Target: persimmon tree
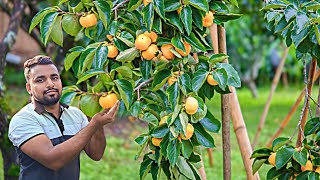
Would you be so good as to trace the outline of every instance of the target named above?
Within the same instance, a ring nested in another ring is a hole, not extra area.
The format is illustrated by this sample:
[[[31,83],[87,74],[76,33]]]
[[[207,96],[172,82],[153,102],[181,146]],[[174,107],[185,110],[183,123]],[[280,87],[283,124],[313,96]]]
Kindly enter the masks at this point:
[[[281,1],[271,1],[262,9],[266,11],[265,17],[268,23],[268,28],[275,33],[279,33],[285,39],[287,46],[293,45],[296,49],[296,56],[298,60],[303,60],[306,65],[305,58],[311,56],[312,60],[310,67],[308,83],[305,74],[306,90],[305,103],[296,130],[291,137],[280,137],[274,140],[271,147],[258,149],[253,152],[252,158],[255,158],[253,165],[253,171],[255,172],[264,164],[269,164],[273,166],[267,173],[267,179],[295,179],[299,180],[306,179],[319,179],[320,167],[320,156],[319,152],[320,138],[319,134],[320,130],[320,121],[319,117],[314,117],[310,114],[311,119],[306,122],[309,110],[311,112],[309,105],[309,101],[311,93],[313,77],[315,70],[320,59],[320,10],[320,3],[316,1],[279,0]],[[292,145],[292,140],[297,131],[298,135],[296,146]]]
[[[205,55],[207,51],[212,50],[212,43],[208,41],[208,27],[214,23],[223,25],[226,21],[238,18],[239,15],[230,13],[227,4],[238,5],[236,0],[211,1],[199,0],[173,0],[169,1],[159,0],[148,1],[136,0],[115,1],[91,0],[72,1],[60,0],[59,5],[45,8],[35,15],[30,26],[30,31],[39,24],[42,42],[46,45],[50,40],[63,47],[63,36],[73,36],[81,45],[71,48],[65,59],[64,63],[66,71],[72,71],[78,80],[76,85],[65,87],[62,96],[62,101],[78,107],[89,117],[105,108],[109,108],[117,99],[121,100],[120,111],[127,111],[130,115],[148,123],[148,132],[139,136],[134,140],[142,147],[137,156],[144,152],[140,170],[140,178],[143,179],[150,172],[153,179],[158,179],[162,170],[168,179],[201,179],[195,164],[201,161],[201,157],[194,147],[199,146],[210,148],[215,146],[213,138],[209,132],[216,133],[220,130],[220,123],[207,108],[204,100],[213,98],[215,93],[223,94],[230,92],[228,86],[240,87],[241,83],[238,74],[230,64],[220,63],[229,56],[225,54],[217,54],[209,57]],[[198,54],[198,59],[193,57],[194,52]],[[79,88],[80,83],[84,89]]]

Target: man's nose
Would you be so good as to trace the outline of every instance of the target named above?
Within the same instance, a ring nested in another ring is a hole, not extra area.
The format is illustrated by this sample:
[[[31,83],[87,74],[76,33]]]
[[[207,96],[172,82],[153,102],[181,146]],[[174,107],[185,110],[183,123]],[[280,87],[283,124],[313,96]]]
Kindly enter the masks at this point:
[[[54,84],[52,80],[50,79],[48,79],[47,83],[47,87],[54,87]]]

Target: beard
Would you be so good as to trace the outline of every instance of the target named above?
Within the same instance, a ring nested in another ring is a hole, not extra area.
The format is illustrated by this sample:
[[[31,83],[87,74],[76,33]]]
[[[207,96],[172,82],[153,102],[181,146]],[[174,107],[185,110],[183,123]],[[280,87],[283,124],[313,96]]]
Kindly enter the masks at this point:
[[[51,89],[44,91],[43,96],[43,98],[37,98],[36,100],[41,104],[46,106],[50,106],[55,104],[59,102],[61,96],[58,90],[59,89],[52,88],[54,89]],[[53,95],[50,95],[46,94],[50,91],[56,91],[57,93]]]

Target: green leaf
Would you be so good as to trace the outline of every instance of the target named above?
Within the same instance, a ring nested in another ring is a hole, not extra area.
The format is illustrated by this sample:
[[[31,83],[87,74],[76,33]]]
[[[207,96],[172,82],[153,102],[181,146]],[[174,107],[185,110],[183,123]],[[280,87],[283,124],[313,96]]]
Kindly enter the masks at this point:
[[[293,5],[289,5],[285,10],[285,13],[284,13],[286,21],[289,22],[289,21],[292,17],[296,16],[297,12],[297,9],[294,8]]]
[[[298,28],[296,33],[299,33],[305,28],[306,24],[311,20],[308,17],[305,12],[299,11],[297,14],[296,18],[297,28]]]
[[[180,124],[181,122],[183,134],[186,136],[186,130],[188,123],[188,119],[189,121],[188,115],[184,112],[183,112],[179,114]]]
[[[154,17],[154,10],[153,3],[149,3],[147,6],[142,9],[142,12],[143,20],[146,25],[147,30],[150,31],[152,30],[152,28]]]
[[[267,159],[255,159],[253,163],[252,168],[253,174],[255,174],[260,168],[264,163],[265,161],[266,163]]]
[[[61,25],[62,17],[63,16],[57,16],[57,17],[54,22],[53,25],[54,28],[52,30],[51,37],[53,41],[57,44],[61,46],[63,46],[63,33]]]
[[[299,151],[294,152],[293,156],[294,160],[296,160],[301,166],[305,166],[307,162],[308,159],[307,154],[308,156],[308,151],[305,149],[301,149],[303,150],[299,152]]]
[[[213,79],[218,82],[220,88],[224,91],[226,88],[228,84],[228,75],[225,69],[223,68],[219,68],[221,69],[217,69],[214,71],[210,73],[213,75]]]
[[[43,42],[45,46],[46,45],[49,39],[51,32],[52,32],[53,24],[58,14],[57,12],[51,12],[44,16],[44,17],[40,24],[40,31],[42,42]]]
[[[87,95],[82,96],[80,100],[80,108],[82,112],[86,115],[90,117],[92,117],[98,112],[102,109],[101,108],[98,102],[98,96],[92,95],[87,94]]]
[[[316,118],[313,118],[307,121],[306,125],[305,126],[304,132],[304,136],[307,136],[316,132],[319,131],[320,125],[320,118],[318,117],[314,117]]]
[[[67,14],[63,15],[62,23],[62,27],[64,31],[68,34],[72,36],[76,36],[78,34],[82,27],[79,22],[79,16],[78,16],[74,14]]]
[[[185,158],[189,158],[191,154],[193,151],[193,147],[192,143],[188,140],[183,140],[182,143],[182,153]]]
[[[132,84],[127,80],[123,79],[116,79],[118,80],[114,80],[114,82],[118,89],[120,93],[121,98],[123,101],[128,111],[131,104],[132,104],[133,88]]]
[[[292,157],[294,152],[294,148],[290,147],[285,147],[281,148],[278,152],[277,150],[276,159],[276,166],[277,170],[281,168],[289,162]]]
[[[197,93],[202,86],[206,80],[207,76],[207,71],[203,69],[198,69],[193,75],[192,82],[192,86],[193,92]]]
[[[135,101],[131,107],[130,110],[132,116],[137,117],[138,117],[141,112],[142,108],[142,104],[141,101]]]
[[[168,20],[173,26],[177,27],[180,32],[183,33],[183,25],[179,18],[179,16],[177,12],[175,11],[171,12],[168,12],[164,15],[166,15],[166,20]]]
[[[80,56],[80,60],[82,67],[82,72],[86,71],[88,68],[88,70],[92,68],[91,67],[93,63],[94,57],[96,53],[97,48],[89,48]]]
[[[177,162],[177,164],[176,164],[180,172],[184,175],[189,179],[195,179],[195,177],[191,168],[188,164],[186,160],[187,159],[185,159],[181,156],[179,156]]]
[[[277,168],[275,167],[274,167],[270,169],[267,174],[267,180],[274,180],[282,174],[283,174],[283,171],[275,169]]]
[[[180,19],[184,25],[185,28],[188,36],[189,36],[192,30],[192,18],[189,17],[192,17],[192,12],[191,7],[187,5],[183,8],[182,9],[180,15],[179,14]]]
[[[211,135],[207,132],[205,130],[200,123],[196,123],[192,125],[194,126],[194,132],[196,136],[196,137],[200,144],[204,146],[204,147],[211,148],[215,147],[214,142],[214,140]]]
[[[286,144],[288,144],[290,139],[288,138],[283,137],[280,137],[276,138],[274,141],[273,139],[272,145],[272,149],[274,152],[278,150],[278,149]]]
[[[154,1],[154,6],[157,13],[162,19],[165,19],[165,13],[164,8],[165,10],[164,0],[154,0],[153,3]]]
[[[261,148],[263,149],[258,149],[253,152],[250,158],[255,158],[264,157],[268,158],[273,151],[271,149],[267,148]]]
[[[142,1],[143,0],[130,0],[128,6],[128,11],[132,11],[138,8],[140,5]]]
[[[121,51],[117,57],[116,58],[117,61],[124,62],[129,62],[135,59],[135,58],[140,56],[139,50],[137,48],[133,47],[133,48],[128,49],[124,51]]]
[[[142,61],[140,67],[140,71],[142,75],[142,77],[145,81],[146,80],[150,77],[150,73],[152,69],[152,61],[147,60],[143,60],[145,61]],[[156,75],[157,77],[157,74]]]
[[[177,0],[173,0],[175,1],[166,1],[165,4],[165,9],[163,9],[167,12],[177,10],[181,5],[179,1]]]
[[[92,70],[87,71],[81,75],[76,84],[78,84],[92,77],[100,74],[104,74],[105,72],[101,70],[90,69]]]
[[[186,52],[186,50],[180,34],[179,34],[175,36],[171,39],[171,44],[175,47],[183,51],[184,52]]]
[[[29,33],[31,33],[31,32],[34,28],[35,27],[37,26],[48,13],[56,11],[55,8],[51,7],[48,7],[40,11],[35,15],[31,21],[29,29]]]
[[[171,72],[167,69],[163,69],[165,70],[162,70],[155,74],[154,77],[152,84],[152,91],[156,91],[160,89],[167,81],[167,79],[171,76]],[[176,84],[178,83],[175,83],[172,85]]]
[[[152,163],[153,161],[149,159],[143,159],[145,160],[141,163],[140,168],[140,172],[139,170],[140,174],[140,179],[144,179],[149,172],[151,168]]]
[[[191,80],[190,76],[186,73],[185,73],[180,76],[179,77],[179,87],[183,93],[183,94],[187,95],[191,90],[192,89],[191,84]]]
[[[266,6],[261,9],[264,10],[268,10],[273,9],[284,8],[288,5],[286,3],[279,1],[271,1],[271,2],[266,5]]]
[[[219,62],[221,62],[226,59],[230,57],[229,56],[225,54],[213,54],[210,58],[210,60],[209,60],[211,64],[215,64]]]
[[[168,87],[166,92],[168,96],[169,101],[171,105],[172,109],[179,103],[180,96],[180,92],[179,88],[178,83],[176,83],[172,84],[172,85]]]
[[[110,35],[115,36],[116,36],[119,29],[119,22],[116,20],[114,20],[114,22],[113,20],[108,28],[109,32]]]
[[[167,156],[169,160],[169,161],[172,168],[176,163],[178,159],[180,152],[181,146],[179,142],[178,142],[176,138],[175,140],[169,142],[166,151],[167,149]]]
[[[97,49],[93,60],[92,67],[94,69],[101,69],[101,70],[103,69],[103,65],[105,64],[108,59],[107,57],[108,53],[108,47],[104,45],[100,45]]]
[[[219,63],[215,66],[218,68],[220,68],[225,69],[225,70],[227,73],[228,79],[228,83],[226,83],[230,86],[237,87],[241,87],[241,80],[239,76],[237,71],[235,70],[231,64],[223,63]]]
[[[300,33],[296,34],[297,33],[292,33],[291,36],[292,39],[296,48],[297,48],[302,41],[308,36],[310,27],[309,25],[308,27],[303,29]]]
[[[67,71],[72,67],[74,60],[82,53],[80,52],[72,52],[70,53],[69,53],[66,57],[64,61],[64,66],[66,71]]]
[[[149,136],[145,134],[143,134],[141,135],[136,138],[135,137],[135,142],[140,145],[144,145],[142,144],[146,143],[147,139],[148,141]]]
[[[70,104],[71,101],[74,97],[75,96],[78,94],[75,92],[65,92],[67,93],[63,92],[61,98],[60,97],[60,102],[66,104]]]
[[[121,40],[123,42],[128,46],[130,47],[134,47],[135,46],[134,43],[134,38],[129,32],[123,31],[122,31],[119,37],[118,35],[117,38]]]
[[[141,120],[149,123],[153,125],[154,126],[158,125],[158,121],[159,121],[157,117],[151,113],[150,112],[146,112],[146,114],[145,112],[143,118],[139,119]]]
[[[202,119],[200,121],[201,125],[209,131],[211,132],[218,133],[220,129],[221,125],[220,121],[215,118],[208,110],[206,116]]]
[[[320,26],[314,25],[313,24],[313,28],[315,32],[317,41],[320,46],[320,31],[319,33]]]
[[[162,125],[154,129],[152,134],[151,135],[152,137],[161,138],[165,136],[169,131],[169,129],[166,125]]]
[[[239,7],[238,4],[237,0],[230,0],[230,3],[238,8]]]
[[[125,66],[120,66],[116,68],[111,71],[110,73],[114,71],[116,71],[124,77],[127,77],[131,79],[132,77],[132,71],[129,67]]]
[[[202,39],[197,37],[196,36],[192,31],[189,36],[183,35],[183,37],[187,43],[188,42],[192,47],[194,47],[204,52],[206,52],[206,48],[205,47],[201,41],[198,39]]]
[[[208,12],[209,10],[209,5],[207,0],[185,0],[184,2],[185,4],[189,4],[198,9],[203,11]]]
[[[310,174],[308,176],[308,180],[319,180],[319,176],[320,176],[318,172],[310,172]]]
[[[102,0],[98,0],[93,2],[98,12],[98,14],[106,30],[108,26],[108,25],[110,22],[111,13],[111,9],[110,4],[106,1]]]

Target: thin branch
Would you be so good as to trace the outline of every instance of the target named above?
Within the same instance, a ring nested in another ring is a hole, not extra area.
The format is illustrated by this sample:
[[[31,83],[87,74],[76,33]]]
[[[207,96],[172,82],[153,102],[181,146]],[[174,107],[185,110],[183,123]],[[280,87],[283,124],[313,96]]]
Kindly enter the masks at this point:
[[[121,2],[113,8],[112,11],[115,11],[124,4],[130,1],[128,0],[126,0]]]
[[[147,80],[138,85],[134,90],[135,91],[142,89],[140,88],[142,87],[154,79],[152,78],[151,78]]]
[[[309,97],[317,107],[320,107],[320,106],[309,94]]]

